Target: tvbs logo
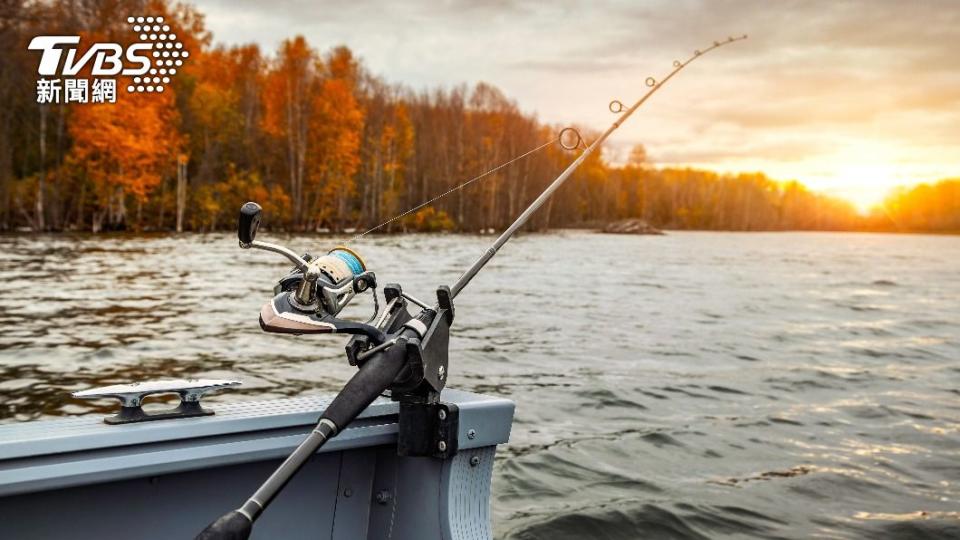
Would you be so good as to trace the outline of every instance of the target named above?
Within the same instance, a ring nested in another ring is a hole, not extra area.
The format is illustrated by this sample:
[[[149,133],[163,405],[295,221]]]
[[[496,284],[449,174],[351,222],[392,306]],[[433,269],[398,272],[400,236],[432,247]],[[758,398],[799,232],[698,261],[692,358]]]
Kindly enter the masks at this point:
[[[132,77],[132,83],[126,87],[127,93],[162,92],[189,55],[169,25],[164,23],[164,17],[127,17],[127,22],[140,39],[125,48],[116,43],[93,43],[81,55],[79,50],[81,38],[77,36],[36,36],[29,44],[28,49],[42,51],[38,68],[37,103],[116,103],[117,76]],[[76,77],[84,68],[89,68],[91,79]]]

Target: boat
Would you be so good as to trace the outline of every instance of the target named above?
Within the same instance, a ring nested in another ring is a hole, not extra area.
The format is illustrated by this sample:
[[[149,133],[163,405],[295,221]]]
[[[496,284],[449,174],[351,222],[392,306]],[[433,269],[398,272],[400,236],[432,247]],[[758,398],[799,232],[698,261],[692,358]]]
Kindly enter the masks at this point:
[[[328,404],[331,396],[305,396],[296,398],[217,405],[212,414],[112,424],[95,415],[0,425],[0,538],[19,540],[73,538],[94,539],[133,536],[141,540],[192,538],[214,518],[235,507],[244,493],[252,492],[310,432]],[[492,537],[489,505],[491,474],[497,445],[508,442],[515,405],[509,400],[446,388],[440,397],[449,431],[444,457],[397,456],[399,403],[383,397],[373,402],[354,421],[311,458],[258,521],[252,538],[275,539],[425,539],[478,540]],[[164,391],[183,392],[217,385],[218,381],[166,381]],[[148,385],[130,385],[133,394]]]

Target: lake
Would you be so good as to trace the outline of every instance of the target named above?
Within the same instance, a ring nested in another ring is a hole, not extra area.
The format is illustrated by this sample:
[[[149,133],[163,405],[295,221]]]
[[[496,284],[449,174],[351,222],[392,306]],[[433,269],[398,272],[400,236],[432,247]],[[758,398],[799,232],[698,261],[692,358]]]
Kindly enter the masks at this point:
[[[580,230],[521,236],[510,242],[458,299],[452,339],[449,386],[513,399],[518,407],[511,442],[500,449],[495,467],[493,510],[498,539],[785,537],[791,538],[960,537],[960,237],[833,233],[671,233],[664,237],[600,235]],[[335,391],[354,371],[341,355],[344,338],[276,336],[259,331],[258,310],[289,265],[278,255],[240,250],[233,234],[177,236],[0,235],[0,423],[104,411],[103,405],[71,399],[68,392],[92,386],[152,378],[203,377],[242,379],[242,390],[209,397],[213,403]],[[376,237],[355,243],[382,283],[398,282],[415,295],[428,300],[437,284],[451,284],[494,238],[478,236],[406,235]],[[261,237],[317,254],[333,246],[327,237],[262,233]],[[366,299],[348,310],[363,318],[372,307]]]

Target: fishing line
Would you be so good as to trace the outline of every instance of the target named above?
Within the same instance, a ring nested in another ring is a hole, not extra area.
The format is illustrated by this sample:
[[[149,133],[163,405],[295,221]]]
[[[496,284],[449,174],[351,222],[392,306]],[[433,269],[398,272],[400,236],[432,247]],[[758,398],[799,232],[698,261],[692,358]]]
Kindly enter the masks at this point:
[[[444,192],[385,221],[341,243],[342,246],[353,242],[372,232],[382,228],[389,224],[437,201],[442,198],[498,171],[539,151],[540,151],[557,141],[563,149],[572,150],[578,147],[582,143],[582,138],[576,128],[568,127],[560,131],[556,139],[552,139],[481,174],[449,189]],[[563,142],[564,135],[570,132],[576,135],[576,143],[571,146]]]

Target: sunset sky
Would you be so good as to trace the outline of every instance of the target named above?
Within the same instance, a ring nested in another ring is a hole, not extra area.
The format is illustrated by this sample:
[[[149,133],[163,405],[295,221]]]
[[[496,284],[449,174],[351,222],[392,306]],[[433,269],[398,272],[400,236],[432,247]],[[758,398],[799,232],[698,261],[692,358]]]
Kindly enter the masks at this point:
[[[271,52],[285,38],[301,33],[320,50],[344,43],[360,56],[372,72],[416,88],[486,81],[499,87],[525,111],[536,112],[543,121],[604,129],[614,118],[606,107],[611,98],[630,103],[642,95],[646,77],[662,78],[676,58],[682,60],[717,39],[748,33],[750,39],[720,49],[697,61],[662,89],[609,143],[608,158],[622,162],[631,146],[642,142],[656,165],[688,165],[726,171],[763,171],[780,180],[796,179],[820,191],[847,198],[865,210],[894,186],[960,175],[960,60],[955,49],[960,42],[960,1],[900,2],[677,1],[535,2],[494,1],[396,2],[277,0],[195,0],[217,41],[232,44],[255,41]]]

